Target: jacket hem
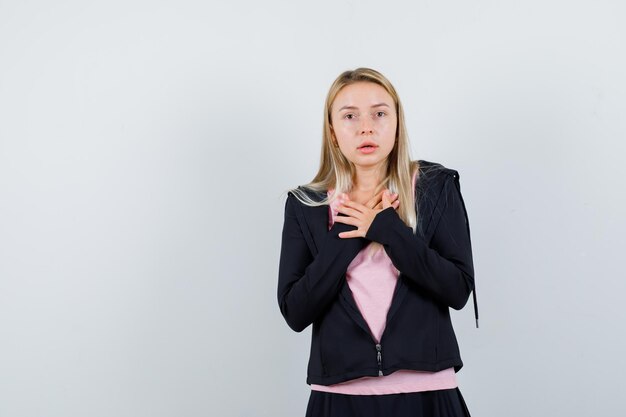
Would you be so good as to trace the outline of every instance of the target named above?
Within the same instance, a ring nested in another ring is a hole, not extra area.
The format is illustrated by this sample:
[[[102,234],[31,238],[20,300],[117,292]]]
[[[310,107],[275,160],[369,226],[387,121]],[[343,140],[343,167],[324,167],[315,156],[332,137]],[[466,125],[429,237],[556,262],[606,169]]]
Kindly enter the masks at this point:
[[[453,359],[435,363],[425,362],[416,362],[404,363],[382,369],[384,377],[400,370],[413,370],[418,371],[437,372],[452,367],[458,372],[462,368],[463,364],[460,359]],[[378,377],[378,368],[369,368],[364,370],[354,371],[342,374],[329,376],[318,376],[308,375],[306,381],[308,385],[314,384],[327,386],[363,377]]]

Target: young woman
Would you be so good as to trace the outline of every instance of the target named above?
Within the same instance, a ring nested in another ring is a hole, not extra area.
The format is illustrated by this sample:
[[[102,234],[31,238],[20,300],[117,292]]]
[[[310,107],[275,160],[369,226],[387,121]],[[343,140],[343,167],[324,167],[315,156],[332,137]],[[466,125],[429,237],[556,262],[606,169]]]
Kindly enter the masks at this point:
[[[340,74],[332,85],[326,99],[321,161],[318,173],[310,183],[290,190],[287,197],[279,267],[278,300],[280,310],[288,325],[298,333],[313,324],[307,380],[311,390],[306,417],[470,416],[457,384],[456,373],[463,367],[448,308],[462,309],[474,288],[474,275],[468,218],[460,190],[459,172],[437,163],[422,160],[412,161],[401,102],[393,86],[383,75],[373,69],[360,68]]]

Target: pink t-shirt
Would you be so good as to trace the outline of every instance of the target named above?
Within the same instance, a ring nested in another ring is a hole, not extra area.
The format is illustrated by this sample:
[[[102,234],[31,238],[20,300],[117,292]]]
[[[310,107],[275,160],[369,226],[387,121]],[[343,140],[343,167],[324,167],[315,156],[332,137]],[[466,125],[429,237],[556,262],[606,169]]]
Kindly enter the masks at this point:
[[[358,307],[378,343],[383,333],[387,314],[395,288],[399,273],[381,245],[374,247],[371,241],[367,246],[360,251],[350,264],[346,273],[347,282],[352,292]],[[456,375],[453,367],[436,372],[408,370],[399,370],[387,376],[363,377],[328,386],[311,384],[312,390],[355,395],[376,395],[415,392],[455,388],[457,384]],[[337,213],[336,208],[339,203],[336,199],[329,207],[329,220],[328,229],[332,227]],[[335,190],[329,189],[328,196],[332,195]],[[413,175],[413,188],[414,190],[416,177]]]

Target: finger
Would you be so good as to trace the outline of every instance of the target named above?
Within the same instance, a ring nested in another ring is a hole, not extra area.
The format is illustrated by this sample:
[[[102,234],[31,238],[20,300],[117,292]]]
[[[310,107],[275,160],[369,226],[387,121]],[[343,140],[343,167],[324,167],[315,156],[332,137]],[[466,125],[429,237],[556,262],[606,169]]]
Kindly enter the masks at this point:
[[[389,191],[388,189],[387,200],[390,205],[396,201],[398,201],[398,197],[399,197],[398,193],[391,193],[390,189]],[[389,207],[388,205],[387,207]]]
[[[355,231],[342,232],[337,235],[341,238],[350,238],[361,237],[361,235],[359,231],[357,230],[353,230]]]
[[[382,201],[381,199],[376,197],[371,197],[365,204],[366,207],[367,205],[367,208],[371,208],[372,209],[378,205]]]
[[[375,208],[382,200],[382,191],[381,191],[370,199],[366,204],[369,208]]]
[[[348,208],[352,208],[358,211],[363,213],[370,209],[369,208],[362,204],[355,201],[349,200],[351,201],[346,201],[342,204]]]
[[[345,203],[337,206],[337,211],[345,214],[351,217],[358,218],[360,218],[362,214],[361,212],[345,205]]]
[[[389,190],[385,190],[382,197],[383,208],[385,209],[391,206],[392,202],[390,192]]]
[[[343,216],[336,216],[334,221],[346,224],[353,225],[358,227],[358,224],[359,220],[354,218],[355,217]]]

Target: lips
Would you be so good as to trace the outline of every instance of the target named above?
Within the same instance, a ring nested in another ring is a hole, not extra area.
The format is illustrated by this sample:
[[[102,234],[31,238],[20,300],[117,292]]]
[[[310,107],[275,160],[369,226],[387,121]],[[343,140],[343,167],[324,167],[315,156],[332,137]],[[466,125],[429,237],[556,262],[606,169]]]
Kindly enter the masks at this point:
[[[358,150],[359,149],[366,147],[370,147],[375,148],[379,146],[374,143],[375,142],[369,141],[364,141],[358,146]]]

